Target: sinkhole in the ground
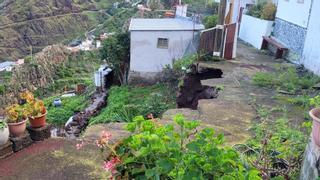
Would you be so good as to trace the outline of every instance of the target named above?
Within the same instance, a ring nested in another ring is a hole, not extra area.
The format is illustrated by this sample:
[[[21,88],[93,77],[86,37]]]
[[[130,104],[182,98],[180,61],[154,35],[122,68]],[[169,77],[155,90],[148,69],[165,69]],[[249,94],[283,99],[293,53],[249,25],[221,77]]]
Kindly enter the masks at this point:
[[[212,87],[204,85],[202,85],[201,80],[204,80],[216,78],[222,78],[223,73],[221,69],[211,68],[198,67],[198,65],[193,65],[191,69],[191,72],[186,75],[183,80],[183,83],[179,88],[177,99],[177,104],[178,108],[190,108],[196,110],[198,106],[198,101],[201,99],[212,99],[217,97],[218,95],[218,90],[216,87]]]

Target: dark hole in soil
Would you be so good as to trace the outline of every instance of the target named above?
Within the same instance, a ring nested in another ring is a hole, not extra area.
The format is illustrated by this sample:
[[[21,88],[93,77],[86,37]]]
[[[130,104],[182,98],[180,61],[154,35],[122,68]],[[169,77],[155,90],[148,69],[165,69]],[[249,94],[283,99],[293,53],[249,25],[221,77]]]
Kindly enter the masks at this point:
[[[177,98],[177,104],[178,108],[190,108],[196,110],[198,106],[198,101],[201,99],[212,99],[217,97],[218,96],[218,92],[217,88],[203,85],[201,84],[201,80],[203,80],[215,78],[222,78],[223,73],[221,69],[209,68],[198,68],[198,66],[194,65],[193,65],[191,69],[193,70],[185,76],[183,80],[183,84],[179,89],[178,95]]]

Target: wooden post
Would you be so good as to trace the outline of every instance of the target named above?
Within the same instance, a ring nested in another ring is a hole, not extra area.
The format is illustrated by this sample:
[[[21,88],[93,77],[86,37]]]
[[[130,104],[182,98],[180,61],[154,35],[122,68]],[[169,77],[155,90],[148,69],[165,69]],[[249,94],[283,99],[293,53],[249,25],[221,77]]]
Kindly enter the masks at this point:
[[[218,25],[224,25],[226,9],[227,0],[220,0],[220,2],[218,12]],[[224,33],[218,30],[217,30],[215,34],[214,45],[214,52],[222,52],[221,51],[222,46],[223,36]],[[220,57],[223,55],[220,53]]]

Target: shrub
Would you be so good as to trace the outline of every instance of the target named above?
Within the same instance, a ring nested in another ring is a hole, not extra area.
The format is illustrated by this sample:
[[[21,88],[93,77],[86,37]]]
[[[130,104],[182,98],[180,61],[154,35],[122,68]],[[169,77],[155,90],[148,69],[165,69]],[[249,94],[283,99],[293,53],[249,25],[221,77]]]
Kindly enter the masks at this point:
[[[165,97],[161,94],[157,93],[153,93],[147,98],[145,102],[142,106],[141,110],[141,114],[146,115],[151,114],[155,117],[160,117],[165,111],[169,109],[170,105],[166,102]]]
[[[247,13],[249,15],[257,18],[261,18],[261,19],[273,21],[275,19],[276,9],[276,5],[270,2],[267,2],[269,3],[262,1],[264,2],[259,2],[258,4],[254,5],[250,8],[249,9]]]
[[[282,118],[273,119],[270,115],[272,110],[264,109],[266,116],[260,116],[261,123],[255,124],[252,129],[254,135],[246,144],[236,145],[235,148],[241,152],[248,160],[253,166],[260,170],[263,179],[297,179],[300,171],[304,152],[309,136],[297,129],[291,128],[289,125],[289,123],[285,113]]]
[[[263,4],[261,3],[257,3],[259,4],[254,5],[248,9],[250,10],[247,11],[247,15],[253,16],[254,17],[259,18],[261,17],[261,13],[263,6]]]
[[[197,54],[195,54],[193,55],[187,56],[180,59],[174,62],[173,67],[174,70],[177,71],[187,71],[191,66],[195,61],[196,63],[197,58]]]
[[[218,22],[218,15],[212,15],[205,17],[204,22],[205,28],[212,28],[216,26]]]
[[[136,117],[133,121],[127,125],[127,130],[133,133],[129,138],[125,139],[121,145],[115,148],[111,147],[108,143],[112,134],[104,133],[101,140],[98,141],[98,146],[103,149],[108,149],[112,152],[104,166],[107,171],[110,171],[115,179],[120,179],[125,177],[131,179],[261,179],[258,175],[258,171],[245,165],[237,152],[231,148],[223,145],[224,141],[223,135],[216,135],[214,129],[208,128],[197,131],[197,127],[200,125],[198,121],[188,121],[181,115],[174,116],[174,124],[161,125],[154,120],[146,120],[141,116]]]
[[[276,5],[270,2],[266,4],[263,7],[261,14],[261,18],[267,20],[271,20],[272,22],[275,18],[276,11],[277,9]]]

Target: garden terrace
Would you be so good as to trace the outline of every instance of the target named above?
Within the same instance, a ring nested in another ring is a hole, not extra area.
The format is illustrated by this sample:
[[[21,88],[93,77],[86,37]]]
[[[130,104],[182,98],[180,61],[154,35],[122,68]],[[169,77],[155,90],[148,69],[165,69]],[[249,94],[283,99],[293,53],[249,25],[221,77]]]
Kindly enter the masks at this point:
[[[309,135],[308,129],[300,125],[311,123],[305,115],[306,110],[311,106],[308,99],[302,97],[312,97],[319,92],[312,88],[319,80],[315,77],[299,70],[294,73],[290,70],[287,74],[277,67],[296,69],[295,66],[282,60],[274,60],[273,58],[243,44],[239,42],[236,60],[212,62],[208,61],[199,63],[200,68],[220,69],[223,73],[222,78],[206,78],[200,82],[204,86],[220,88],[218,98],[199,100],[196,108],[192,109],[183,108],[179,109],[168,109],[158,121],[162,124],[171,124],[173,115],[182,114],[189,120],[196,120],[202,124],[197,128],[201,129],[209,127],[215,129],[216,134],[223,133],[226,144],[221,146],[231,145],[251,161],[256,163],[252,165],[260,173],[264,173],[260,168],[262,162],[255,153],[251,156],[245,153],[250,152],[242,146],[260,150],[266,146],[260,142],[265,142],[265,135],[275,131],[267,148],[284,156],[275,156],[269,157],[278,160],[284,158],[289,163],[283,163],[279,170],[277,164],[273,163],[267,164],[276,171],[264,177],[284,176],[281,172],[286,172],[287,164],[292,165],[288,156],[293,157],[296,163],[287,175],[294,180],[298,177],[304,149]],[[41,178],[50,179],[65,177],[72,179],[101,179],[107,176],[101,166],[103,162],[99,149],[95,148],[95,140],[99,137],[102,131],[109,131],[112,135],[112,144],[120,141],[130,134],[123,128],[128,122],[118,122],[126,118],[131,123],[131,117],[126,116],[133,106],[135,111],[144,104],[148,104],[146,99],[154,92],[165,94],[166,86],[157,85],[148,88],[134,87],[118,87],[111,88],[108,106],[96,117],[91,119],[91,124],[78,140],[52,139],[35,144],[13,155],[6,159],[0,160],[0,177],[4,179],[17,178],[37,179]],[[81,150],[76,150],[75,145],[82,142],[87,145]],[[108,111],[121,113],[121,118]],[[120,107],[127,107],[126,111],[120,111]],[[138,109],[137,115],[145,112]],[[171,104],[172,99],[163,100]],[[306,108],[300,104],[308,104]],[[264,76],[271,73],[271,77]],[[112,124],[110,116],[114,118]],[[112,93],[117,94],[113,97]],[[278,138],[280,136],[286,139]]]

